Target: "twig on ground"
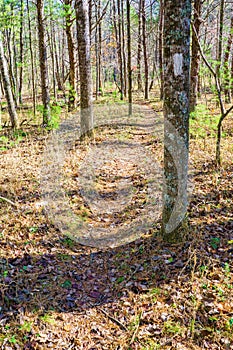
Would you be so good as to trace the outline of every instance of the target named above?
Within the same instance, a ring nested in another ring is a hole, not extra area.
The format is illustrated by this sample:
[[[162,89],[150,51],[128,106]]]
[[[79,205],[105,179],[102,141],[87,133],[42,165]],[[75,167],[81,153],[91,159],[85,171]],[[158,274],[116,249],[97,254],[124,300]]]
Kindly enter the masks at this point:
[[[196,250],[195,250],[193,251],[192,251],[187,261],[184,266],[180,272],[178,276],[178,280],[179,280],[183,272],[184,272],[188,265],[192,260],[194,257],[195,264],[193,265],[195,265],[193,270],[192,271],[192,276],[193,278],[193,273],[195,272],[193,272],[196,266]]]
[[[138,332],[139,327],[140,325],[140,321],[142,317],[143,313],[144,312],[140,312],[138,320],[137,325],[134,332],[132,337],[130,341],[130,343],[131,345],[134,341]]]
[[[122,329],[126,331],[128,331],[128,330],[124,324],[120,322],[120,321],[109,314],[103,309],[102,308],[98,308],[98,310],[99,310],[113,322],[116,324]]]
[[[17,207],[18,205],[12,201],[4,197],[0,196],[0,200],[4,201],[12,205],[13,206]]]
[[[133,276],[135,274],[139,271],[140,267],[141,266],[137,266],[135,269],[126,280],[125,283],[125,284],[129,282]]]

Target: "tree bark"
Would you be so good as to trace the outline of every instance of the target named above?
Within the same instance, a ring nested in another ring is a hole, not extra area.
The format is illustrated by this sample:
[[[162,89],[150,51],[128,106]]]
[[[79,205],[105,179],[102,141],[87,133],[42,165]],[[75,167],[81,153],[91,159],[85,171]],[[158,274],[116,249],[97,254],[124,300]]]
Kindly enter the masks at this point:
[[[163,31],[164,13],[164,0],[160,0],[160,4],[159,21],[159,44],[158,42],[159,50],[159,65],[160,83],[160,100],[163,100],[164,92],[164,86],[163,67]]]
[[[20,52],[19,59],[20,63],[19,70],[19,104],[22,104],[22,98],[23,80],[23,46],[23,19],[24,7],[23,0],[20,0]]]
[[[120,0],[117,0],[117,9],[118,27],[118,41],[117,46],[119,63],[120,77],[121,95],[121,100],[123,100],[125,92],[124,79],[123,63],[122,44],[122,32],[121,15],[121,11]]]
[[[144,97],[146,101],[149,97],[149,68],[148,61],[146,37],[146,19],[145,4],[145,0],[142,0],[142,40],[143,46],[144,64],[145,83]]]
[[[130,11],[130,2],[131,1],[127,0],[126,4],[127,14],[127,54],[128,58],[127,62],[128,78],[128,99],[129,107],[128,112],[129,110],[129,116],[132,115],[132,77],[131,58],[131,33],[130,28],[131,30]]]
[[[138,91],[142,91],[143,90],[142,85],[141,69],[141,65],[142,47],[142,41],[141,34],[142,30],[141,26],[142,19],[141,21],[141,16],[142,0],[139,0],[138,18],[138,39],[137,56],[137,83]]]
[[[231,84],[230,89],[232,97],[233,95],[233,56],[232,54],[231,61],[230,73],[231,79]]]
[[[98,67],[99,71],[98,74],[99,80],[98,84],[99,88],[99,90],[101,93],[103,88],[102,81],[102,20],[100,20],[101,12],[100,13],[101,7],[101,0],[99,0],[98,5],[98,21],[99,19],[98,28],[98,44],[99,42],[98,49]]]
[[[29,43],[29,47],[31,63],[31,72],[32,86],[32,90],[33,108],[33,113],[35,117],[36,111],[36,102],[35,83],[35,75],[34,64],[34,60],[32,44],[32,39],[31,22],[29,6],[29,0],[27,0],[27,8],[28,26],[28,31]]]
[[[54,101],[57,102],[57,92],[56,87],[57,89],[56,78],[56,73],[55,62],[54,45],[55,41],[54,32],[54,22],[52,18],[52,14],[50,11],[50,30],[51,31],[47,30],[47,37],[49,38],[49,42],[50,54],[52,66],[52,79],[53,93]],[[50,10],[51,12],[51,9]]]
[[[232,45],[233,39],[233,18],[232,16],[231,21],[229,35],[228,37],[227,44],[224,54],[223,63],[223,73],[224,89],[225,99],[226,103],[230,103],[231,99],[231,92],[230,87],[231,83],[230,80],[229,61],[230,53]]]
[[[222,55],[223,37],[223,30],[224,22],[223,24],[224,18],[224,14],[225,0],[220,0],[220,4],[219,19],[219,36],[218,43],[217,60],[218,61],[217,63],[216,72],[219,79],[220,77],[220,70],[222,62]]]
[[[43,0],[37,0],[37,22],[38,28],[39,50],[40,69],[41,77],[41,89],[42,93],[43,111],[43,125],[47,126],[49,123],[51,119],[50,110],[50,100],[49,85],[48,72],[47,51],[45,41],[45,36],[44,13],[44,4]]]
[[[181,229],[184,222],[187,206],[187,187],[188,165],[189,125],[189,90],[190,86],[189,82],[190,74],[190,33],[191,11],[191,0],[167,0],[164,9],[164,78],[164,178],[163,201],[162,226],[162,233],[164,241],[176,242],[181,239]]]
[[[80,86],[80,96],[81,118],[81,139],[85,138],[86,136],[91,137],[93,134],[93,119],[92,96],[92,83],[91,68],[90,45],[89,20],[88,19],[88,4],[87,0],[76,0],[75,6],[76,10],[77,35],[78,47],[79,66]]]
[[[122,36],[122,52],[123,68],[123,72],[124,90],[124,97],[127,97],[127,67],[126,58],[125,49],[126,51],[125,44],[125,28],[124,11],[124,0],[121,0],[120,9],[121,14],[121,18]]]
[[[194,111],[197,103],[198,87],[199,72],[200,58],[199,48],[195,33],[193,31],[192,34],[192,39],[191,70],[190,74],[191,78],[190,83],[190,112]],[[202,23],[201,18],[202,0],[195,0],[194,3],[194,13],[193,24],[195,28],[198,38],[199,36],[200,28]]]
[[[69,63],[69,90],[68,107],[68,111],[72,111],[75,108],[76,104],[76,94],[75,73],[75,67],[74,48],[74,44],[72,34],[72,0],[65,0],[64,3],[66,7],[65,10],[66,11],[65,18],[65,28],[67,40],[68,49]]]
[[[13,66],[13,59],[14,55],[12,55],[11,42],[11,35],[12,31],[11,28],[7,28],[5,32],[6,34],[6,42],[8,54],[8,71],[10,79],[12,93],[15,104],[16,108],[17,107],[16,88],[16,83],[14,75]]]
[[[4,51],[2,40],[0,40],[0,68],[3,84],[5,95],[7,101],[9,116],[10,114],[11,124],[13,128],[18,128],[19,124],[18,122],[18,118],[15,106],[15,104],[12,92],[11,87],[10,79],[8,70],[7,63],[5,56]]]

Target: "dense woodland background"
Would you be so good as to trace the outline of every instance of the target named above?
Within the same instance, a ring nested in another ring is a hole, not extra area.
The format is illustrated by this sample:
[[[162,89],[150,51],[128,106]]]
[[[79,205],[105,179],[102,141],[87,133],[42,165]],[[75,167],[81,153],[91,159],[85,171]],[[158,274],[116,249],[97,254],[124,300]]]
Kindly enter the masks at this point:
[[[80,85],[78,50],[78,33],[77,28],[78,2],[68,1],[39,1],[35,3],[28,1],[1,1],[1,38],[8,69],[13,97],[16,107],[27,103],[29,98],[33,103],[33,114],[41,103],[41,90],[44,84],[48,85],[51,104],[68,102],[71,109],[79,101]],[[121,99],[126,98],[128,94],[128,73],[132,73],[132,91],[142,91],[145,99],[149,99],[149,92],[159,85],[161,98],[163,94],[163,68],[162,57],[163,15],[164,5],[162,1],[130,1],[130,16],[127,16],[127,1],[89,1],[87,10],[89,22],[93,91],[96,100],[101,95],[110,91],[120,95]],[[221,80],[221,89],[227,102],[231,101],[232,83],[232,10],[230,1],[195,1],[193,7],[193,18],[192,45],[191,82],[191,111],[195,105],[196,91],[201,95],[216,91],[214,77],[209,70],[203,59],[200,59],[199,44],[203,53]],[[46,67],[49,84],[41,80],[40,68],[43,60]],[[68,91],[74,94],[74,101],[69,100]],[[130,21],[130,31],[126,28]],[[4,96],[4,90],[2,85],[2,96]]]
[[[232,149],[233,133],[232,120],[233,100],[233,9],[231,1],[223,0],[159,0],[75,0],[35,0],[0,0],[0,158],[1,164],[0,187],[0,343],[3,349],[112,349],[116,350],[195,349],[233,349],[233,289],[232,260],[233,228]],[[132,168],[118,161],[108,166],[99,177],[99,188],[106,201],[113,198],[119,172],[131,179],[135,190],[132,202],[125,210],[115,215],[107,214],[100,220],[83,199],[77,187],[78,165],[87,159],[88,151],[104,142],[132,142],[145,148],[154,156],[154,160],[166,168],[166,152],[163,160],[163,143],[158,136],[147,132],[139,125],[138,129],[129,124],[103,126],[96,129],[93,138],[92,129],[96,110],[107,105],[119,110],[123,119],[134,113],[134,106],[142,106],[142,124],[152,120],[162,120],[172,100],[172,87],[180,88],[179,80],[169,73],[169,41],[183,53],[189,48],[188,33],[172,27],[181,20],[181,26],[189,22],[189,13],[183,10],[192,2],[190,53],[190,80],[182,81],[190,100],[189,128],[186,120],[193,188],[187,215],[179,245],[166,237],[161,238],[161,220],[156,221],[151,229],[132,243],[106,250],[81,246],[75,239],[64,236],[45,214],[41,190],[41,170],[49,137],[70,116],[81,115],[81,129],[84,136],[90,136],[89,144],[81,137],[69,151],[63,169],[65,179],[63,183],[71,208],[81,221],[97,227],[100,222],[108,229],[119,224],[128,225],[146,209],[147,174],[133,172]]]
[[[121,100],[128,99],[132,104],[132,91],[146,100],[153,96],[154,90],[163,98],[163,48],[164,6],[163,1],[115,1],[77,2],[68,1],[39,1],[35,3],[28,1],[1,1],[1,46],[2,80],[1,84],[2,96],[1,102],[3,110],[6,98],[9,103],[9,111],[12,126],[18,126],[22,121],[17,120],[17,110],[29,109],[22,123],[27,123],[42,111],[44,124],[53,124],[55,116],[51,119],[51,113],[59,115],[59,109],[52,106],[68,107],[69,112],[78,106],[81,95],[87,94],[85,86],[92,90],[95,99],[110,93]],[[193,8],[192,31],[190,99],[190,111],[194,112],[198,97],[205,96],[204,104],[208,107],[208,94],[212,93],[220,107],[221,118],[218,123],[218,141],[220,145],[222,122],[229,112],[225,105],[231,103],[233,66],[232,59],[232,15],[231,3],[227,1],[194,1]],[[220,163],[220,152],[218,148],[215,160]],[[82,53],[87,53],[88,61]],[[1,124],[7,123],[6,117]],[[81,25],[79,29],[79,18]]]

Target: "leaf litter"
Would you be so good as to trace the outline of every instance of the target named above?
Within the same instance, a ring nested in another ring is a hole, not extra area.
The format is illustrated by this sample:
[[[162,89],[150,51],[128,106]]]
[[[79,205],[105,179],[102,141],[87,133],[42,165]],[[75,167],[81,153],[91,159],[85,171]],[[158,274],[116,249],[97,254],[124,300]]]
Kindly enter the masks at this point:
[[[191,160],[195,169],[193,176],[194,187],[189,210],[189,226],[185,243],[177,245],[164,244],[159,235],[159,220],[154,227],[135,241],[119,247],[104,249],[82,246],[60,232],[45,215],[40,190],[40,165],[47,136],[38,134],[15,147],[1,153],[0,195],[16,203],[17,207],[1,200],[0,214],[0,322],[1,326],[0,341],[2,349],[115,349],[135,350],[142,349],[233,349],[233,289],[232,260],[233,248],[232,159],[232,135],[223,140],[224,163],[220,171],[216,171],[212,163],[214,142],[211,138],[203,144],[202,140],[190,139]],[[77,167],[72,165],[85,158],[86,148],[78,144],[70,152],[71,157],[67,161],[67,182],[63,184],[68,193],[72,209],[94,225],[97,219],[77,190]],[[162,145],[150,135],[135,135],[135,129],[107,127],[96,130],[96,143],[114,136],[125,138],[129,135],[148,147],[162,165]],[[101,223],[108,227],[118,220],[130,222],[138,213],[138,208],[143,206],[144,199],[145,179],[142,174],[134,174],[134,185],[139,189],[133,197],[127,213],[118,213],[114,218],[107,212]],[[101,193],[109,199],[114,198],[114,180],[119,170],[119,164],[106,164],[106,171],[99,176]],[[122,168],[126,177],[133,168]]]

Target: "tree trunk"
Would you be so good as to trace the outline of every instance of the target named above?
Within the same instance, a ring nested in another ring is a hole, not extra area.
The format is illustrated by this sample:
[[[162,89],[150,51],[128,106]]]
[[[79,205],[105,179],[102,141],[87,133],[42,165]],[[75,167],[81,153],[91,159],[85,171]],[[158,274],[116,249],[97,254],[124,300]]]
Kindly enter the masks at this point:
[[[13,48],[12,57],[13,66],[12,69],[12,76],[13,88],[15,92],[14,97],[15,95],[15,106],[18,107],[19,101],[19,86],[18,71],[17,52],[16,37],[16,33],[14,29],[13,28],[12,35],[12,50]]]
[[[55,64],[54,45],[55,40],[54,35],[54,31],[53,29],[54,25],[52,17],[52,13],[50,13],[50,33],[48,29],[47,32],[47,37],[49,38],[49,42],[50,54],[52,65],[52,77],[53,93],[54,101],[57,102],[57,95],[56,86],[57,88],[56,79],[56,71]]]
[[[11,89],[13,97],[15,104],[16,108],[17,107],[16,90],[16,83],[13,70],[13,65],[12,61],[13,61],[12,55],[11,44],[11,28],[7,28],[9,29],[6,29],[6,39],[8,55],[8,71],[10,79],[11,87]]]
[[[233,56],[232,54],[231,61],[230,73],[231,77],[231,84],[230,89],[232,97],[233,95]]]
[[[91,42],[92,28],[92,5],[93,7],[92,3],[92,0],[88,0],[88,10],[89,24],[89,28],[90,40],[90,44],[91,46]]]
[[[41,89],[42,93],[43,111],[43,125],[48,125],[51,119],[50,110],[50,100],[49,87],[48,70],[47,53],[45,41],[45,33],[44,16],[43,11],[44,13],[44,5],[43,0],[37,0],[37,20],[38,28],[39,50],[40,69],[41,77]]]
[[[121,17],[122,35],[122,53],[123,67],[123,71],[124,89],[124,95],[126,98],[127,94],[127,66],[126,62],[125,45],[125,33],[124,8],[124,0],[121,0],[120,8],[121,12]]]
[[[145,0],[142,0],[142,40],[143,46],[144,64],[145,82],[145,87],[144,96],[145,100],[148,100],[149,96],[149,74],[148,57],[147,52],[146,35],[146,19],[145,4]]]
[[[22,104],[22,97],[23,79],[23,19],[24,7],[23,0],[20,0],[20,52],[19,59],[20,63],[19,68],[19,104]]]
[[[218,43],[217,60],[218,61],[217,63],[216,72],[219,79],[220,77],[220,70],[222,62],[222,54],[223,38],[223,34],[224,18],[224,14],[225,0],[220,0],[220,4],[219,21],[219,36]]]
[[[98,25],[98,20],[100,17],[100,1],[98,0],[98,4],[96,1],[95,8],[95,18],[97,25],[96,23],[95,34],[95,46],[96,66],[95,68],[96,72],[96,100],[98,99],[98,95],[101,90],[101,66],[100,68],[101,62],[101,27],[100,22]]]
[[[154,84],[154,80],[156,71],[156,59],[155,55],[156,55],[155,53],[153,60],[153,65],[151,77],[151,81],[149,87],[149,93],[152,89]]]
[[[122,34],[121,15],[121,11],[120,0],[117,0],[117,4],[118,30],[118,41],[117,46],[119,62],[120,77],[121,95],[121,99],[122,101],[125,93],[124,90],[125,89],[124,82],[123,62],[122,45]]]
[[[128,94],[129,112],[129,116],[132,115],[132,77],[131,58],[131,33],[130,28],[131,30],[130,11],[130,2],[131,1],[127,0],[126,4],[127,10],[127,49],[128,59],[127,63],[128,77]]]
[[[172,242],[180,241],[181,237],[181,230],[184,220],[187,208],[187,187],[188,165],[189,125],[189,96],[190,38],[191,6],[191,0],[167,0],[164,9],[164,119],[164,178],[163,201],[162,226],[162,232],[164,240]]]
[[[11,124],[13,128],[18,128],[18,119],[12,92],[11,87],[10,79],[6,60],[2,41],[0,39],[0,68],[3,84],[5,95],[7,101],[9,116],[10,114]]]
[[[68,107],[68,111],[72,111],[75,107],[76,103],[76,94],[75,73],[75,67],[74,50],[74,46],[72,34],[72,29],[72,1],[70,0],[65,0],[64,4],[65,4],[66,8],[65,9],[66,13],[65,18],[66,22],[65,23],[65,28],[67,40],[68,49],[69,63],[69,94]]]
[[[35,117],[36,111],[36,101],[35,84],[35,75],[34,64],[34,60],[32,44],[32,39],[31,22],[29,6],[29,0],[27,0],[27,6],[28,24],[28,31],[29,43],[29,47],[31,63],[31,71],[32,85],[32,89],[33,107],[33,113]]]
[[[56,78],[57,82],[58,90],[62,91],[64,96],[64,100],[66,101],[65,90],[63,77],[63,73],[61,74],[60,64],[58,56],[59,46],[59,41],[57,46],[56,33],[54,32],[54,53],[55,57],[56,73]],[[64,59],[62,54],[62,65],[63,65]],[[62,40],[64,36],[64,30],[62,33]],[[62,73],[63,71],[63,66],[62,67]],[[63,41],[62,46],[64,43]],[[54,28],[52,29],[54,30]],[[59,35],[58,37],[60,37]],[[65,24],[64,25],[65,27]]]
[[[230,86],[231,84],[230,79],[229,62],[229,58],[233,40],[233,16],[231,19],[230,29],[227,44],[224,55],[223,62],[223,73],[224,85],[224,89],[225,99],[226,103],[230,103],[231,99],[231,93]]]
[[[164,86],[163,67],[163,31],[164,13],[164,0],[160,0],[160,4],[159,21],[159,61],[159,66],[160,82],[160,100],[163,100],[164,92]]]
[[[137,81],[138,91],[142,91],[143,90],[142,85],[141,68],[141,64],[142,46],[142,41],[141,34],[142,30],[141,25],[141,16],[142,0],[139,0],[138,18],[138,40],[137,57]]]
[[[79,65],[80,87],[80,96],[81,118],[81,139],[85,138],[86,136],[91,137],[93,134],[93,120],[92,97],[92,83],[91,68],[90,45],[89,20],[88,19],[88,4],[87,0],[76,0],[75,6],[76,10],[77,33],[78,49]]]
[[[190,112],[194,111],[197,103],[198,85],[200,58],[199,47],[197,41],[196,36],[193,31],[192,36],[192,41],[191,68],[190,77],[191,75],[190,84]],[[199,36],[201,23],[202,23],[200,18],[201,16],[202,0],[195,0],[194,3],[194,13],[193,24],[195,28],[198,38]]]
[[[98,50],[99,48],[98,55],[98,66],[99,70],[98,74],[99,78],[99,84],[98,82],[99,87],[99,91],[102,92],[103,87],[102,82],[102,22],[103,21],[99,20],[101,15],[100,11],[101,7],[101,0],[99,0],[98,5],[98,18],[99,22],[98,29],[98,39],[99,45]]]

